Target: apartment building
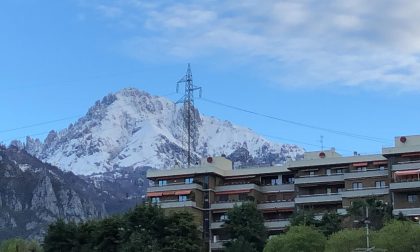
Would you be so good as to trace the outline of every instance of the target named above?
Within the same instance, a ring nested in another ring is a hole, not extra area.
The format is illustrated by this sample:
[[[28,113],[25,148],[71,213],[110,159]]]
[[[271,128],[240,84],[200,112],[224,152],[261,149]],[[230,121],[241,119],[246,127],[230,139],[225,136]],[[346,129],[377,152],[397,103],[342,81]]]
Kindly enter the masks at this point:
[[[388,162],[386,158],[381,155],[358,155],[347,157],[343,157],[333,149],[326,151],[306,152],[303,159],[289,164],[289,169],[295,172],[295,189],[297,194],[295,200],[297,209],[309,209],[321,216],[324,212],[336,212],[340,214],[346,214],[346,208],[350,206],[352,201],[370,197],[374,197],[389,203],[389,187]]]
[[[420,214],[420,136],[395,137],[395,147],[383,148],[383,155],[389,160],[389,164],[391,168],[390,179],[391,179],[390,188],[390,195],[392,199],[393,209],[393,214],[395,215],[402,214],[419,220]]]
[[[248,201],[253,201],[257,203],[257,207],[262,211],[267,229],[270,234],[276,234],[282,231],[289,223],[288,219],[295,209],[294,199],[295,195],[293,172],[284,167],[276,166],[241,169],[234,169],[231,161],[223,157],[209,157],[202,160],[200,165],[186,169],[176,168],[169,170],[154,170],[148,172],[148,178],[155,184],[148,189],[147,197],[150,203],[156,203],[169,212],[184,209],[194,214],[196,221],[203,233],[203,238],[207,246],[211,246],[212,250],[223,249],[223,242],[228,238],[223,231],[223,224],[226,219],[228,210],[232,208],[235,204],[239,205]]]
[[[266,226],[270,235],[277,234],[285,229],[293,212],[300,209],[310,209],[320,217],[326,212],[335,212],[346,215],[346,210],[354,201],[373,197],[393,205],[394,215],[403,214],[412,218],[420,218],[420,136],[395,137],[395,147],[383,148],[382,154],[372,155],[358,155],[343,157],[333,149],[320,151],[306,152],[302,160],[289,162],[282,166],[254,167],[234,169],[232,162],[224,157],[210,157],[202,159],[200,164],[187,169],[178,167],[170,170],[148,170],[147,177],[154,184],[148,188],[147,196],[148,202],[159,205],[167,212],[182,210],[191,211],[202,232],[206,247],[214,251],[223,250],[223,242],[229,238],[223,228],[223,224],[227,217],[227,210],[248,201],[254,201],[263,214]]]

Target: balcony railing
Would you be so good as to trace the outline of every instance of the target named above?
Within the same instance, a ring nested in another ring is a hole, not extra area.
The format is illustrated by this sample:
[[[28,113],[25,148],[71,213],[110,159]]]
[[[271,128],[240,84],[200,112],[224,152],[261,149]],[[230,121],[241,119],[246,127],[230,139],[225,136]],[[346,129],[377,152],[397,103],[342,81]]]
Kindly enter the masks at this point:
[[[269,185],[261,185],[260,187],[260,191],[264,193],[271,192],[289,192],[294,191],[294,184],[292,183],[290,183],[288,184]]]
[[[171,183],[173,184],[169,184],[161,186],[156,185],[147,188],[147,192],[151,192],[170,191],[180,190],[197,189],[202,189],[202,186],[196,183]]]
[[[192,201],[175,201],[177,200],[170,201],[166,200],[168,201],[161,201],[155,204],[160,205],[161,208],[173,208],[190,207],[196,207],[196,202]]]
[[[295,203],[292,198],[291,200],[273,201],[263,202],[257,205],[257,208],[261,210],[266,209],[286,209],[293,208],[295,207]]]
[[[420,181],[418,178],[415,178],[411,179],[401,179],[395,180],[391,183],[390,184],[390,188],[391,190],[408,189],[413,189],[420,188]]]
[[[268,219],[264,220],[264,225],[269,229],[282,229],[289,225],[290,225],[290,221],[287,219]],[[222,229],[225,222],[223,221],[217,220],[219,221],[212,222],[210,225],[211,229]]]
[[[251,202],[247,200],[242,201],[238,200],[240,201],[222,201],[216,202],[211,204],[211,210],[229,209],[233,208],[235,204],[239,206],[245,202]]]
[[[342,192],[342,197],[345,198],[361,197],[376,196],[389,194],[389,189],[386,185],[386,187],[373,187],[357,189],[349,189],[345,191]]]
[[[317,183],[334,182],[338,182],[343,181],[344,183],[344,177],[343,173],[339,173],[341,174],[322,175],[312,176],[308,176],[300,177],[295,179],[295,183],[296,185],[312,183]]]
[[[418,161],[413,162],[401,163],[392,165],[392,171],[398,171],[409,170],[413,170],[420,169],[420,162]]]
[[[290,221],[287,219],[274,219],[272,220],[266,220],[265,219],[264,224],[267,229],[283,229],[290,225]]]
[[[230,184],[218,186],[216,186],[215,191],[218,192],[222,191],[239,190],[256,190],[264,193],[271,192],[285,192],[294,191],[294,185],[293,183],[287,184],[279,184],[275,185],[269,184],[258,185],[257,183],[239,183],[237,184]]]
[[[300,195],[294,199],[296,204],[315,203],[320,203],[337,202],[342,201],[342,196],[341,192],[339,193],[320,194],[304,195]]]
[[[228,241],[230,240],[219,240],[215,242],[212,242],[210,248],[211,246],[212,251],[214,249],[220,250],[224,249],[224,245],[222,245]]]
[[[365,178],[382,176],[388,176],[388,170],[386,169],[370,169],[366,171],[356,171],[344,174],[344,179],[348,179]]]
[[[420,216],[420,208],[395,208],[397,209],[393,209],[393,215],[397,216],[398,215],[401,213],[405,216]]]

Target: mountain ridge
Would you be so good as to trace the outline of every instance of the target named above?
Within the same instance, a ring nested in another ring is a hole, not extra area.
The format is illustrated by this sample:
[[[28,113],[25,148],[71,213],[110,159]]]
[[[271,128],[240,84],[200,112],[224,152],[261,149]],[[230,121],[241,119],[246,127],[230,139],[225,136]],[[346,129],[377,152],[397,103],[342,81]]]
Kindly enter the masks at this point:
[[[82,118],[65,129],[58,132],[52,130],[43,142],[38,139],[27,138],[25,143],[14,143],[42,160],[79,175],[89,175],[115,171],[120,169],[131,168],[137,169],[147,167],[166,169],[173,167],[177,163],[185,163],[186,153],[183,143],[183,137],[185,133],[183,129],[183,108],[176,107],[174,103],[163,97],[153,96],[146,92],[133,88],[125,88],[118,92],[110,94],[95,103]],[[201,115],[198,110],[194,109],[195,117],[197,121],[197,147],[193,155],[196,160],[204,156],[220,155],[224,154],[233,158],[237,165],[263,164],[268,165],[284,163],[288,159],[297,159],[304,151],[296,145],[273,143],[258,135],[249,129],[212,117]]]

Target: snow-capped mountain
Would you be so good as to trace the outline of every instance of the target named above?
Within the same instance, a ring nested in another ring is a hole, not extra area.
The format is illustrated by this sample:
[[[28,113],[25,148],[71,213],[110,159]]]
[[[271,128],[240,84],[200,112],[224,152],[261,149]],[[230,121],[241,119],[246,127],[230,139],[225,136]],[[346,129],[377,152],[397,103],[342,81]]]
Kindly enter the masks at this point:
[[[166,169],[178,164],[185,163],[186,153],[183,139],[185,135],[183,115],[184,111],[181,107],[176,107],[174,103],[163,97],[153,96],[145,92],[132,88],[126,88],[114,94],[110,94],[90,108],[86,115],[67,128],[59,132],[51,131],[43,142],[38,139],[27,138],[26,144],[16,143],[35,156],[60,168],[81,175],[99,174],[127,169],[150,167],[161,169]],[[258,163],[282,163],[288,158],[294,159],[302,154],[304,150],[295,145],[273,143],[256,134],[250,129],[234,125],[229,122],[202,115],[195,109],[196,125],[196,137],[197,147],[194,153],[195,158],[211,155],[226,155],[239,163],[253,164]]]

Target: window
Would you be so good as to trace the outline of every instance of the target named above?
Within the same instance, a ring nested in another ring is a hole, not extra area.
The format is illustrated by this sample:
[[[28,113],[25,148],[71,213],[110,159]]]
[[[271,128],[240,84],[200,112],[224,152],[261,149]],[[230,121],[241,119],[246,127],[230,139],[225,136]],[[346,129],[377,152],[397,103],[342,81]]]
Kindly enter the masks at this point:
[[[357,172],[361,172],[366,171],[367,168],[365,167],[357,167]]]
[[[326,175],[331,175],[331,169],[326,169]]]
[[[193,182],[193,178],[185,178],[185,184],[192,184]]]
[[[166,186],[167,184],[167,180],[159,180],[159,186]]]
[[[385,170],[385,166],[380,166],[379,169],[380,170],[382,171]]]
[[[376,181],[375,183],[375,187],[378,188],[385,188],[385,181]]]
[[[309,171],[309,176],[315,176],[315,171]]]
[[[220,220],[223,221],[227,220],[228,219],[227,216],[228,218],[227,214],[223,214],[220,216]]]
[[[408,194],[407,199],[409,203],[413,203],[417,202],[417,195],[409,195]]]
[[[331,188],[327,188],[327,194],[331,194],[332,190]]]
[[[228,195],[226,194],[222,195],[219,196],[219,201],[222,202],[227,202],[228,200]]]
[[[178,200],[179,202],[183,202],[188,200],[187,197],[187,195],[179,195]]]
[[[287,181],[288,184],[293,184],[295,179],[294,177],[289,177]]]
[[[279,179],[277,178],[273,178],[272,180],[271,178],[271,183],[269,184],[274,185],[278,185],[279,183]]]
[[[344,188],[337,188],[337,191],[340,192],[344,192]]]
[[[151,202],[155,204],[155,203],[159,203],[160,202],[160,198],[158,197],[152,197],[151,200]]]
[[[343,169],[339,168],[341,169],[336,169],[336,173],[338,174],[342,174],[343,173]]]
[[[247,200],[248,194],[246,193],[240,193],[239,196],[239,201],[243,201]]]
[[[364,188],[363,187],[363,184],[360,182],[353,182],[352,184],[352,188],[355,190]]]

